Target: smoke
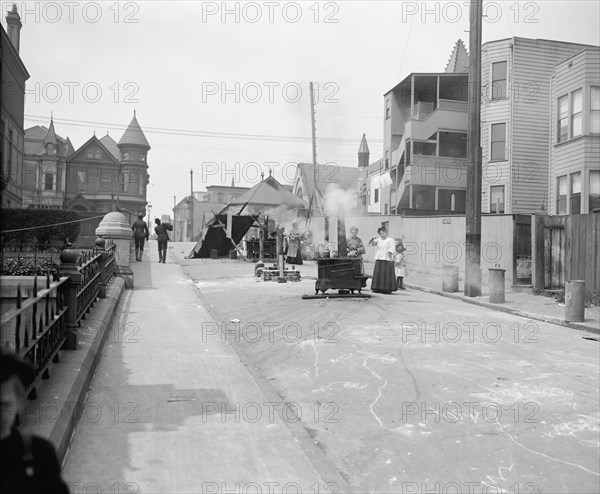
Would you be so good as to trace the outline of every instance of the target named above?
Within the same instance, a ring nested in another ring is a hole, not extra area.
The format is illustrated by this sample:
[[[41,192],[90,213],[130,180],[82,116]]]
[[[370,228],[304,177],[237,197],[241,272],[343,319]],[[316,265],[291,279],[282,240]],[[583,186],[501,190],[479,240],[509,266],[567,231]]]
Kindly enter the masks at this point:
[[[264,215],[270,219],[274,220],[277,225],[279,225],[287,220],[289,215],[289,207],[281,205],[274,208],[264,211]]]
[[[325,213],[330,216],[335,216],[339,215],[342,216],[347,212],[351,211],[356,205],[356,199],[357,195],[355,191],[347,191],[340,188],[338,184],[333,183],[328,185],[325,195]]]

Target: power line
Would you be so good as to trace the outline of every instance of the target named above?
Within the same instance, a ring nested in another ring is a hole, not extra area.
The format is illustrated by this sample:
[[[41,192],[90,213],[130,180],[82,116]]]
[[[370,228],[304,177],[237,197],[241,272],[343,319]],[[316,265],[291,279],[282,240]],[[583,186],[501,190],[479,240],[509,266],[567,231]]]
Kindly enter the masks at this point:
[[[220,132],[214,132],[184,129],[176,129],[157,127],[144,127],[142,131],[149,133],[169,135],[210,138],[233,139],[284,142],[296,142],[303,143],[311,141],[311,137],[289,136],[281,136],[265,134],[251,134]],[[90,127],[94,128],[98,127],[111,128],[117,130],[124,130],[129,126],[104,122],[96,122],[92,121],[54,118],[54,121],[64,125],[78,127]],[[320,141],[333,144],[353,144],[360,143],[360,139],[328,138],[321,138]],[[35,121],[47,122],[47,117],[32,115],[25,115],[26,118]]]
[[[82,222],[91,220],[93,219],[102,218],[106,215],[100,215],[92,217],[76,220],[45,225],[41,225],[37,226],[18,229],[8,230],[4,230],[0,231],[0,234],[12,233],[36,229],[53,227],[68,224]]]

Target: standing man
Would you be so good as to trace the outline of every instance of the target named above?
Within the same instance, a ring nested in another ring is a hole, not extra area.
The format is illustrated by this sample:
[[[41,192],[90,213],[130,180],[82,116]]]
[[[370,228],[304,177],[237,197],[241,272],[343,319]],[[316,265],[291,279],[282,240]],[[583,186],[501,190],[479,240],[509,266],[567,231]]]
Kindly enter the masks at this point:
[[[167,244],[169,240],[168,231],[172,231],[173,229],[172,225],[168,223],[162,224],[160,219],[156,218],[155,219],[156,226],[154,230],[157,236],[159,256],[159,263],[166,263]]]
[[[145,212],[139,210],[138,214],[138,218],[133,224],[131,228],[133,232],[134,236],[136,257],[136,261],[141,262],[144,248],[144,242],[149,240],[149,232],[148,227],[146,223],[143,219]]]

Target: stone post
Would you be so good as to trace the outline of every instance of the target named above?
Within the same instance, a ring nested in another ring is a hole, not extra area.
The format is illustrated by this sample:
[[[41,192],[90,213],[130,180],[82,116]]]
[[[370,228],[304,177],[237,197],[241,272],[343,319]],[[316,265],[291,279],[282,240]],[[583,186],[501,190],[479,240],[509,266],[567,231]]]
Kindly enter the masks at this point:
[[[106,240],[103,238],[98,238],[95,242],[96,247],[98,247],[100,251],[99,266],[100,275],[99,288],[99,298],[106,298],[106,262],[108,258],[108,254],[105,249],[106,244]]]
[[[96,230],[96,235],[104,239],[110,239],[116,244],[115,257],[115,275],[124,278],[126,289],[133,289],[134,285],[134,276],[129,264],[130,262],[130,246],[133,234],[125,216],[121,213],[117,212],[109,212],[102,220]]]
[[[68,276],[69,280],[66,284],[66,304],[68,308],[66,324],[66,340],[62,348],[68,350],[76,350],[77,346],[77,331],[78,327],[77,314],[77,294],[82,282],[83,277],[77,268],[77,261],[81,251],[74,249],[65,249],[60,253],[61,269],[61,275]]]

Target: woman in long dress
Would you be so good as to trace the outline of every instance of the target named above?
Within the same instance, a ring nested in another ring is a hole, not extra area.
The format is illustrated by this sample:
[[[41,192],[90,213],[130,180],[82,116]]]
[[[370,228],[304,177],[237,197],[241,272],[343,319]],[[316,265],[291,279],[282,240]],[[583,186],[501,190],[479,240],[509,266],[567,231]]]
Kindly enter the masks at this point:
[[[377,247],[374,259],[375,263],[374,271],[371,286],[371,291],[388,294],[397,290],[394,267],[395,253],[395,248],[396,244],[394,239],[388,236],[387,231],[384,227],[380,227],[377,231],[379,235],[379,238],[372,237],[369,244]]]
[[[298,222],[292,222],[292,228],[288,236],[287,241],[288,246],[287,249],[287,255],[286,262],[289,264],[295,264],[302,265],[301,244],[303,238],[302,234],[298,228]]]

